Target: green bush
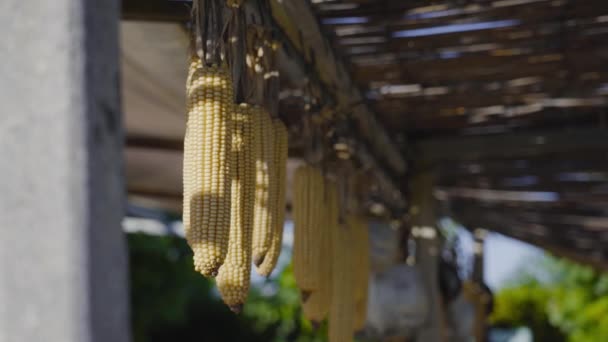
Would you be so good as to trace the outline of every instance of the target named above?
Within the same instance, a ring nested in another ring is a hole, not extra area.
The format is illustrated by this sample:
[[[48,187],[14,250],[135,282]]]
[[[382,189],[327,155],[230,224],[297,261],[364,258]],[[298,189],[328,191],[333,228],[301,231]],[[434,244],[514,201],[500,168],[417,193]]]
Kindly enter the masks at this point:
[[[253,288],[243,314],[236,315],[229,311],[218,297],[212,281],[208,280],[193,270],[191,251],[183,239],[172,237],[160,237],[141,234],[129,234],[128,239],[130,259],[131,305],[132,332],[134,342],[199,341],[219,341],[223,342],[238,341],[264,342],[275,341],[323,341],[324,330],[313,332],[309,324],[300,318],[299,296],[296,289],[292,273],[289,269],[283,271],[277,279],[267,281],[263,288],[274,288],[273,295],[263,295],[259,289]]]

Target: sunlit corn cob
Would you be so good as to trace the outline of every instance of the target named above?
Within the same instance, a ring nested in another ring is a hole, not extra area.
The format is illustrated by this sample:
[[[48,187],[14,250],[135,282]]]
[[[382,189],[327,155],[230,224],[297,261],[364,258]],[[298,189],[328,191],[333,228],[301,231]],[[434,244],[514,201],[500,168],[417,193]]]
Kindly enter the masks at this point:
[[[269,276],[276,265],[281,251],[285,213],[286,177],[286,171],[288,152],[288,133],[286,128],[280,119],[274,119],[272,123],[274,139],[274,144],[273,148],[274,156],[272,166],[275,171],[270,173],[276,176],[270,183],[275,183],[270,188],[270,201],[274,204],[270,207],[273,209],[272,216],[273,218],[271,222],[273,227],[270,242],[270,246],[261,264],[257,269],[259,274]]]
[[[270,200],[271,187],[276,184],[275,180],[274,153],[273,154],[274,138],[272,120],[267,112],[260,107],[255,107],[254,114],[260,117],[260,124],[255,133],[258,138],[255,147],[257,157],[256,164],[256,184],[254,214],[254,228],[252,247],[253,261],[256,266],[261,265],[271,245],[273,222],[274,203]]]
[[[247,298],[249,289],[251,268],[251,247],[255,182],[255,140],[257,136],[253,133],[259,122],[258,116],[253,115],[250,105],[242,104],[235,107],[233,119],[233,128],[231,155],[232,160],[233,176],[231,186],[231,217],[229,245],[227,255],[216,279],[219,292],[225,303],[235,312],[240,312]]]
[[[341,224],[334,231],[333,239],[334,247],[332,253],[332,285],[331,302],[329,318],[329,342],[351,342],[353,338],[354,315],[355,301],[355,273],[354,269],[357,265],[354,264],[353,245],[353,235],[352,229],[346,224]]]
[[[322,262],[327,262],[327,260],[322,260],[318,251],[321,244],[321,236],[320,232],[323,227],[323,200],[324,196],[323,183],[323,177],[319,171],[309,166],[302,166],[296,171],[294,179],[294,220],[295,228],[293,251],[293,255],[294,275],[298,286],[302,292],[303,301],[313,291],[319,287],[321,273],[319,269]]]
[[[211,277],[215,276],[227,253],[230,219],[230,191],[231,170],[229,157],[232,127],[230,112],[232,106],[233,92],[229,72],[226,66],[203,66],[200,60],[194,59],[190,66],[187,88],[188,110],[188,118],[184,146],[184,169],[183,173],[184,193],[183,217],[187,240],[194,253],[194,264],[196,269],[206,276]]]
[[[355,257],[355,306],[354,331],[361,331],[365,326],[367,315],[368,290],[370,266],[369,253],[369,234],[366,221],[362,217],[352,216],[348,218],[348,223],[352,228],[353,233]]]
[[[320,283],[318,289],[314,290],[310,296],[303,302],[303,310],[304,316],[312,322],[315,326],[325,319],[329,311],[331,299],[331,289],[332,285],[331,276],[332,244],[333,232],[338,226],[338,205],[337,190],[335,184],[325,180],[324,213],[324,222],[319,233],[320,235],[321,245],[316,251],[325,262],[322,262],[319,269],[320,273]]]

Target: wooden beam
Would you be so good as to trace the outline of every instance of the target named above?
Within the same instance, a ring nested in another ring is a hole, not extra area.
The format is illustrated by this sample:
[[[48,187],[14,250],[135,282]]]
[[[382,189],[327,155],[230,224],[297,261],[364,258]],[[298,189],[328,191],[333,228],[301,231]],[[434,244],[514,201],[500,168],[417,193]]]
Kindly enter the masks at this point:
[[[442,186],[446,187],[467,188],[472,188],[488,190],[513,191],[542,192],[548,192],[565,193],[572,192],[581,193],[592,192],[594,189],[607,186],[608,182],[605,180],[582,182],[564,182],[551,177],[553,175],[541,176],[532,173],[528,175],[499,177],[485,176],[477,176],[466,178],[450,177],[449,181],[443,180]]]
[[[575,153],[565,154],[552,154],[547,158],[521,159],[487,160],[464,162],[448,162],[436,164],[439,174],[438,185],[442,187],[476,188],[481,189],[517,191],[549,191],[561,193],[591,193],[595,190],[608,189],[608,153],[579,156]]]
[[[424,141],[417,144],[422,158],[429,161],[468,160],[487,158],[529,156],[560,152],[581,152],[585,150],[604,149],[608,148],[608,130],[596,128],[565,130],[557,130],[534,133],[518,133],[483,136],[463,136],[459,137]]]
[[[608,238],[608,207],[604,210],[585,208],[583,203],[581,207],[568,207],[559,203],[553,204],[536,204],[532,203],[515,205],[507,203],[490,203],[478,201],[470,199],[448,198],[445,203],[449,206],[450,212],[463,215],[465,214],[473,216],[483,213],[496,212],[519,221],[523,224],[530,225],[535,225],[547,227],[551,234],[557,234],[579,232],[583,235],[594,238],[598,238],[598,243],[602,243],[601,237]]]
[[[154,21],[175,22],[188,22],[190,19],[190,1],[168,0],[122,0],[122,20],[129,20]]]
[[[582,72],[603,70],[608,57],[604,56],[606,49],[602,48],[590,48],[584,51],[578,50],[570,50],[553,53],[535,53],[509,56],[493,55],[470,55],[459,58],[445,59],[404,61],[393,60],[389,62],[376,61],[364,64],[357,64],[357,59],[352,59],[355,66],[354,77],[357,82],[365,83],[372,81],[409,80],[414,83],[424,82],[428,84],[444,83],[464,80],[493,81],[498,76],[503,81],[507,76],[513,79],[532,75],[536,73],[546,73],[547,69],[554,70],[561,69],[581,71]],[[507,75],[501,77],[503,73]]]
[[[545,204],[559,204],[581,206],[603,210],[608,209],[608,195],[605,191],[597,192],[582,192],[564,191],[560,192],[550,191],[545,192],[533,191],[515,191],[473,188],[447,187],[438,187],[435,192],[437,198],[444,200],[451,198],[466,199],[475,200],[485,204],[507,204],[522,206]]]
[[[151,189],[142,187],[138,187],[130,186],[127,190],[129,194],[138,196],[155,198],[160,199],[166,199],[171,200],[182,201],[184,197],[181,192],[170,192],[163,190]]]
[[[568,0],[558,3],[549,0],[533,2],[514,2],[510,5],[500,6],[493,6],[488,2],[478,2],[471,6],[452,1],[439,1],[430,3],[426,1],[387,1],[372,1],[360,3],[356,7],[345,9],[336,8],[322,3],[314,5],[322,18],[368,17],[371,21],[375,20],[379,21],[383,18],[386,20],[403,21],[419,24],[437,25],[457,19],[472,17],[490,18],[500,16],[506,16],[523,13],[533,13],[557,8],[561,10],[565,7],[570,10],[567,14],[572,15],[578,13],[583,9],[594,6],[599,7],[605,3],[601,0],[578,2]],[[424,16],[423,14],[434,14],[441,14]],[[411,16],[407,17],[408,11]]]
[[[404,157],[366,104],[362,95],[352,81],[345,66],[332,49],[330,40],[321,27],[308,1],[302,0],[283,1],[271,0],[272,13],[278,25],[299,51],[304,56],[314,69],[328,89],[333,92],[338,108],[349,113],[357,124],[357,128],[361,135],[369,144],[374,155],[379,156],[383,164],[388,165],[395,174],[403,174],[407,167]]]
[[[420,86],[420,91],[407,94],[378,94],[379,98],[375,99],[374,104],[376,108],[383,108],[392,113],[403,113],[411,110],[417,113],[419,108],[421,114],[433,113],[446,115],[451,112],[455,112],[456,108],[462,108],[471,112],[489,107],[501,105],[506,108],[511,107],[537,104],[542,107],[545,101],[557,98],[580,99],[582,108],[595,107],[608,107],[608,100],[602,101],[600,96],[592,96],[603,84],[608,83],[608,76],[591,80],[584,80],[576,79],[569,72],[545,77],[532,76],[504,81],[485,82],[465,81],[459,83],[435,84],[431,86]],[[440,89],[446,91],[433,95],[424,95],[424,91],[430,91],[434,89]],[[519,81],[526,82],[528,78],[530,83],[523,85],[512,85]],[[582,105],[586,98],[589,102],[588,106]],[[590,98],[596,98],[596,103],[589,101]],[[551,108],[549,103],[546,108]]]
[[[131,134],[126,136],[125,141],[126,147],[131,148],[153,149],[170,151],[183,152],[184,144],[182,139],[171,139],[158,137],[138,135]]]
[[[602,271],[608,271],[608,261],[605,249],[591,249],[591,250],[574,247],[572,239],[562,239],[559,241],[542,236],[531,234],[530,231],[534,231],[535,228],[528,224],[524,224],[516,222],[511,218],[506,215],[494,212],[490,215],[483,211],[475,210],[471,210],[470,213],[454,212],[450,212],[449,216],[459,222],[465,227],[478,227],[487,229],[531,244],[548,251],[558,256],[570,259],[574,261],[588,265]]]

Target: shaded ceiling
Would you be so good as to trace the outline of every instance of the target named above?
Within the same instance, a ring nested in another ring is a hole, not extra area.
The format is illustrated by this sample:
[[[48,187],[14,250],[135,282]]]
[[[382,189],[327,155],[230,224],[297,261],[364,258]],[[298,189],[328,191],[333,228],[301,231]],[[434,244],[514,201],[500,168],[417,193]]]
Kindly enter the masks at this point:
[[[354,79],[381,120],[396,138],[406,133],[410,138],[433,138],[442,135],[494,133],[564,125],[586,125],[598,122],[598,115],[606,112],[608,89],[608,45],[608,2],[601,0],[513,0],[479,1],[313,0],[313,5],[324,28],[333,35],[334,46],[348,63]]]

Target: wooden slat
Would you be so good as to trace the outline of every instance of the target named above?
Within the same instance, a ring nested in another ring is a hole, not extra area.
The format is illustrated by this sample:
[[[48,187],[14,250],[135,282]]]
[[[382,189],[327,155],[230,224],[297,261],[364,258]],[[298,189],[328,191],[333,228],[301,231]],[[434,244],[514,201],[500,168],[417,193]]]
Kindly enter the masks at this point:
[[[453,218],[465,226],[472,229],[472,227],[478,228],[479,227],[503,234],[512,238],[520,240],[534,245],[558,256],[570,259],[577,262],[591,266],[603,272],[608,271],[608,262],[605,251],[597,250],[590,251],[573,248],[572,242],[563,244],[551,241],[518,231],[512,230],[507,222],[503,222],[494,219],[490,220],[480,219],[473,217],[462,217],[457,214],[452,214]]]
[[[516,56],[498,56],[474,55],[451,59],[429,60],[423,60],[407,62],[395,62],[380,64],[367,65],[355,68],[354,73],[355,80],[360,83],[368,83],[374,81],[407,80],[408,82],[432,84],[466,80],[491,81],[496,79],[517,78],[564,69],[581,73],[587,71],[603,70],[608,58],[608,51],[602,47],[602,50],[592,49],[588,51],[573,50],[562,51],[557,53],[539,53]],[[501,77],[501,73],[507,75]]]
[[[121,2],[122,4],[122,20],[129,20],[162,21],[179,22],[187,22],[190,18],[190,3],[186,1],[158,0],[125,0]]]
[[[472,188],[492,190],[511,191],[529,191],[554,192],[558,193],[571,191],[578,192],[586,192],[591,193],[605,188],[608,189],[608,179],[602,180],[583,182],[567,182],[557,180],[553,174],[542,176],[532,173],[519,177],[515,176],[500,177],[484,176],[476,176],[468,178],[458,178],[454,177],[449,181],[444,181],[441,185],[447,187]]]
[[[586,252],[596,252],[604,254],[608,251],[606,241],[608,237],[604,229],[597,229],[587,230],[583,226],[549,222],[550,218],[539,219],[540,215],[534,220],[527,219],[515,211],[507,211],[503,208],[491,209],[473,205],[460,206],[450,202],[449,207],[449,214],[468,227],[483,228],[502,232],[508,235],[534,240],[573,251]]]
[[[573,151],[582,151],[586,149],[603,149],[608,148],[608,130],[600,129],[580,129],[578,130],[559,130],[535,133],[525,133],[491,136],[475,136],[433,140],[425,141],[419,145],[423,158],[430,161],[451,160],[461,160],[498,157],[528,156],[549,153]]]
[[[608,207],[603,210],[595,208],[586,208],[583,204],[579,206],[565,205],[559,203],[525,204],[527,205],[503,203],[483,203],[478,201],[466,199],[451,198],[447,200],[447,204],[452,212],[458,213],[465,212],[475,213],[484,212],[498,212],[502,214],[516,219],[528,224],[538,224],[553,227],[552,232],[556,234],[570,229],[579,230],[591,234],[602,233],[604,238],[608,238]]]

